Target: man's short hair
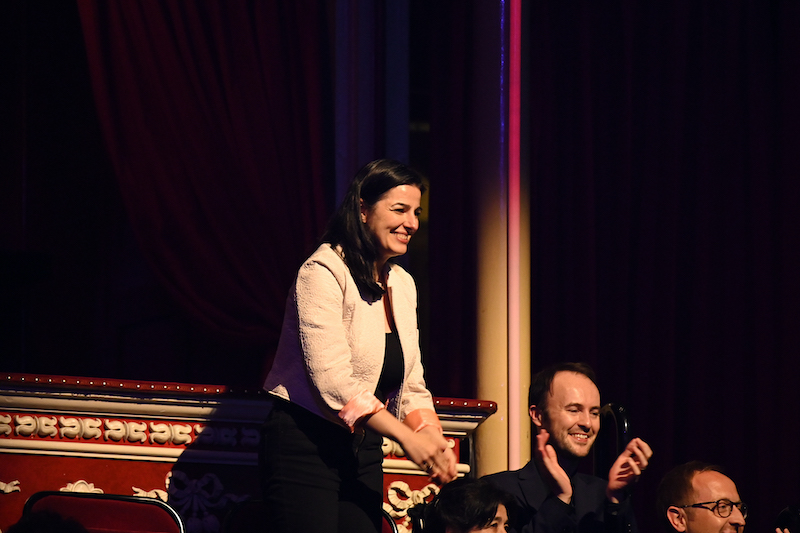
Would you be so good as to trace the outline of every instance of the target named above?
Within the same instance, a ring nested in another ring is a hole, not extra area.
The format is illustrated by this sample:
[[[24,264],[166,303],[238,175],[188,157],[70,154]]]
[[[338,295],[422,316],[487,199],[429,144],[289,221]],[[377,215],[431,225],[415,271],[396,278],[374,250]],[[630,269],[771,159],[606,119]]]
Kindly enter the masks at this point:
[[[595,374],[593,370],[588,364],[581,362],[562,362],[551,365],[545,368],[533,376],[529,391],[529,406],[534,405],[546,413],[547,399],[551,391],[553,379],[558,372],[571,372],[581,374],[588,378],[597,386]]]
[[[658,486],[656,501],[656,508],[660,522],[664,525],[666,531],[675,531],[667,517],[667,511],[670,506],[690,505],[696,502],[691,501],[693,494],[692,480],[698,473],[713,471],[726,475],[720,466],[698,461],[691,461],[671,469],[664,477]]]

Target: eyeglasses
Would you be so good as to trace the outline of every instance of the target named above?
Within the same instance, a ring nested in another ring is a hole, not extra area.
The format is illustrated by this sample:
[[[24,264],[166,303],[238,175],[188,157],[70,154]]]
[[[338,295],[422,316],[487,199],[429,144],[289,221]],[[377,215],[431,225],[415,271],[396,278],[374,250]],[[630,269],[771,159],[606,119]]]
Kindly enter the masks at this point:
[[[702,508],[713,512],[713,513],[721,518],[728,518],[732,513],[734,507],[738,507],[744,519],[746,518],[748,511],[747,505],[742,502],[733,502],[728,499],[719,499],[721,500],[706,502],[702,502],[694,504],[679,506],[681,508]],[[707,505],[713,505],[713,507],[704,507]]]

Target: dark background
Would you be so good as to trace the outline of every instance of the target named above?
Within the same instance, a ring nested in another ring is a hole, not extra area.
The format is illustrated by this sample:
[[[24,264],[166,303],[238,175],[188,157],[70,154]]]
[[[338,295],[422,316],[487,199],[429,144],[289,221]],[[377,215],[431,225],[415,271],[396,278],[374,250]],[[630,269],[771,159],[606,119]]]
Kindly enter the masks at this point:
[[[725,465],[751,509],[748,530],[766,531],[781,508],[800,500],[800,475],[797,377],[800,370],[799,108],[800,10],[796,2],[728,2],[719,6],[687,1],[643,5],[639,3],[526,2],[524,16],[524,163],[531,209],[532,261],[532,368],[560,360],[585,360],[597,369],[604,398],[626,405],[635,431],[655,448],[654,462],[634,495],[643,532],[657,529],[651,509],[656,482],[673,464],[696,458]],[[3,371],[225,384],[255,389],[277,341],[285,296],[296,267],[313,246],[335,202],[334,77],[343,73],[358,78],[359,54],[345,63],[332,57],[341,2],[246,2],[222,8],[172,2],[111,4],[84,2],[11,2],[3,5],[2,181],[0,185],[0,348]],[[423,344],[429,383],[436,396],[472,397],[475,393],[475,297],[478,221],[485,206],[479,193],[487,167],[502,165],[502,142],[486,124],[503,106],[499,2],[409,2],[411,162],[425,171],[431,182],[425,246],[412,251],[409,267],[421,286]],[[393,104],[384,97],[386,11],[376,1],[369,15],[376,42],[370,111],[378,117]],[[387,149],[381,118],[368,131],[376,158]]]

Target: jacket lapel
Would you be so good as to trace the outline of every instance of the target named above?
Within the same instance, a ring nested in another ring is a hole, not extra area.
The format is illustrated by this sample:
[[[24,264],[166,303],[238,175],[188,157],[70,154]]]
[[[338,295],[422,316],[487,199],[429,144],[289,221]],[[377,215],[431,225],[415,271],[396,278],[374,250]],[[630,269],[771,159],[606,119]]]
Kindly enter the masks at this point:
[[[541,505],[544,501],[549,493],[549,491],[539,474],[534,461],[531,461],[519,471],[519,484],[521,492],[528,506],[533,509],[538,510]]]

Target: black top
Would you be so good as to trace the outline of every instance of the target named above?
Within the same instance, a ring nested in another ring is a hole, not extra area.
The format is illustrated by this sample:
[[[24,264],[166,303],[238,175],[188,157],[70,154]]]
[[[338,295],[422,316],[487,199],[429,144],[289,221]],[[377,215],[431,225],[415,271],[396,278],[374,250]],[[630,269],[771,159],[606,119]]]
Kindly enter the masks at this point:
[[[397,331],[386,333],[386,345],[383,368],[381,374],[375,394],[378,399],[385,403],[387,399],[393,395],[401,386],[404,374],[404,363],[402,349]]]

